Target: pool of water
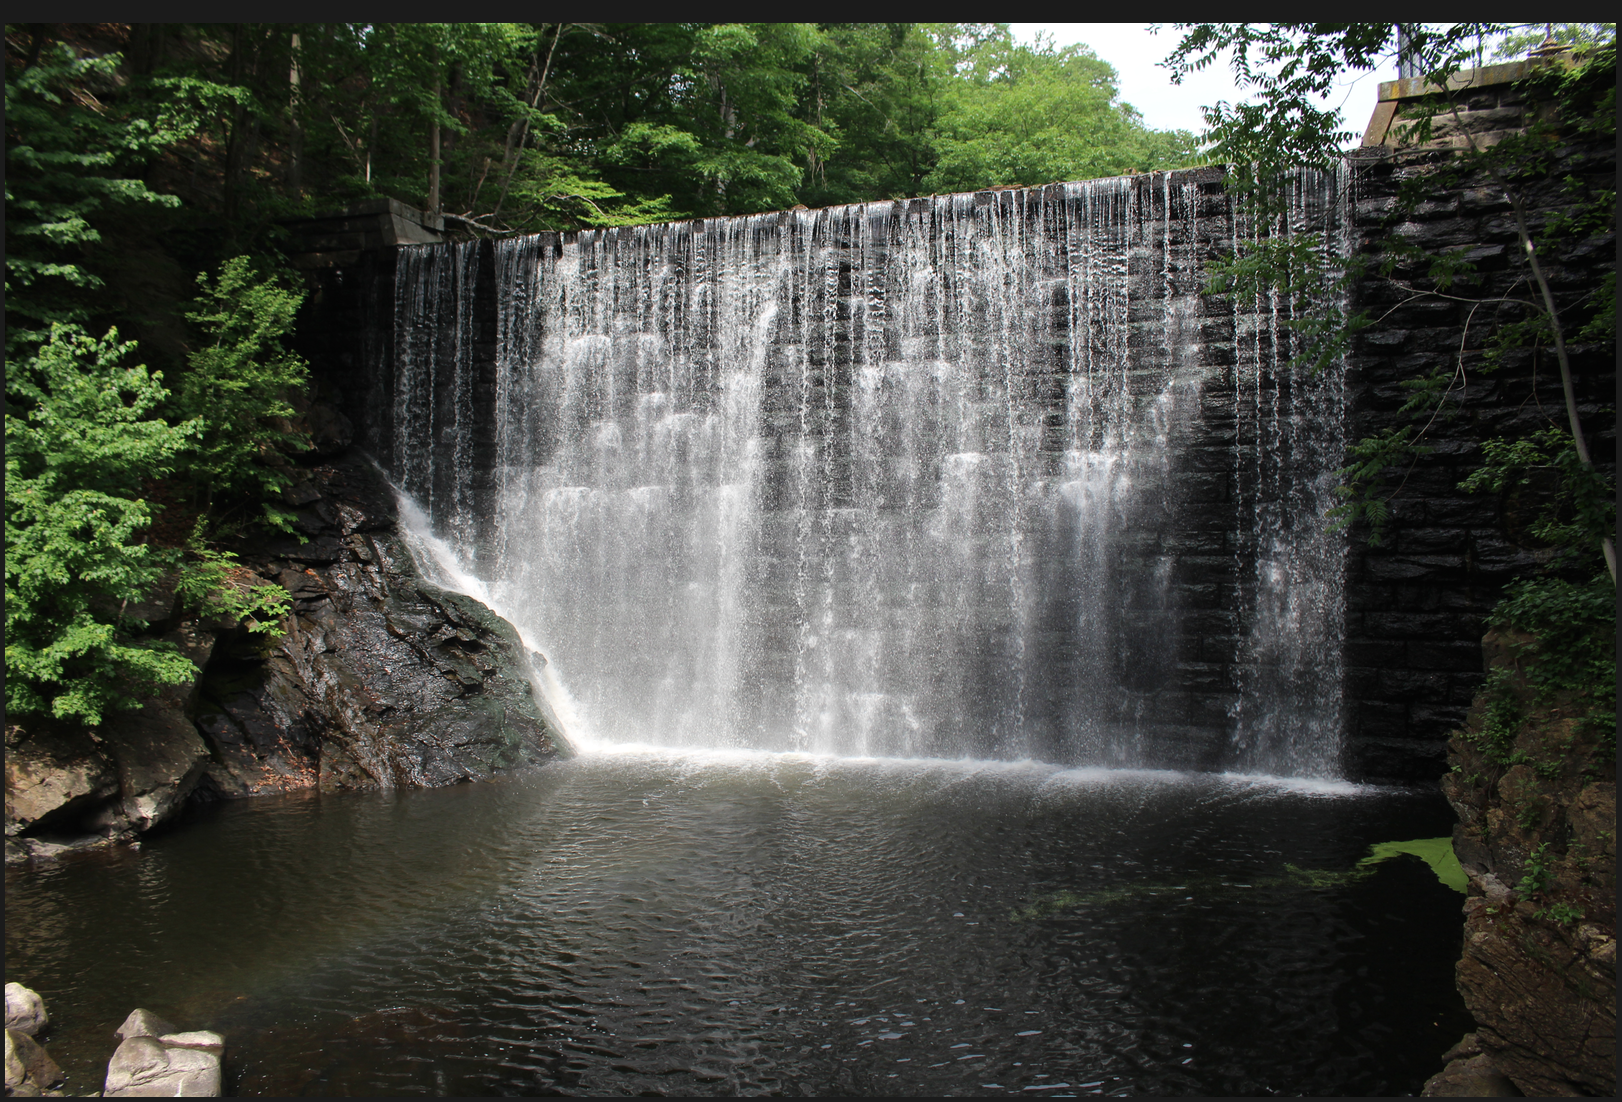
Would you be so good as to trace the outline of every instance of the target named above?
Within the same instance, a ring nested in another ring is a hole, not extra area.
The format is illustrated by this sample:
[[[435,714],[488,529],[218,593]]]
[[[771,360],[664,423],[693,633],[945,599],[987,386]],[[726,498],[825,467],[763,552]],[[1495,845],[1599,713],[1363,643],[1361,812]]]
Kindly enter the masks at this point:
[[[1346,877],[1372,842],[1444,835],[1452,817],[1436,793],[1281,782],[1270,778],[1066,769],[1050,765],[617,750],[556,763],[531,776],[429,791],[275,797],[218,805],[137,849],[6,872],[6,977],[39,989],[55,1019],[47,1043],[77,1091],[99,1089],[118,1023],[135,1005],[227,1036],[227,1094],[1414,1094],[1470,1022],[1452,985],[1462,898],[1407,856]]]

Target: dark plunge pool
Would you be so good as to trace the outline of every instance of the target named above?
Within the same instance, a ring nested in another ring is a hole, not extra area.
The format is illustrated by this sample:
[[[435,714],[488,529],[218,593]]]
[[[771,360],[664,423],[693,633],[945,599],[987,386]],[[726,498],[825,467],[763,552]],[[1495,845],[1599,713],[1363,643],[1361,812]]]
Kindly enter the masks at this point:
[[[118,1024],[135,1005],[227,1037],[226,1092],[234,1094],[1414,1094],[1441,1055],[1470,1025],[1453,985],[1461,897],[1412,856],[1352,872],[1373,842],[1445,835],[1451,818],[1439,795],[1400,790],[1296,785],[1264,778],[1062,769],[1050,765],[649,752],[582,756],[521,779],[429,791],[265,798],[219,806],[137,849],[6,873],[6,977],[39,989],[54,1018],[48,1048],[70,1075],[68,1091],[99,1090]]]

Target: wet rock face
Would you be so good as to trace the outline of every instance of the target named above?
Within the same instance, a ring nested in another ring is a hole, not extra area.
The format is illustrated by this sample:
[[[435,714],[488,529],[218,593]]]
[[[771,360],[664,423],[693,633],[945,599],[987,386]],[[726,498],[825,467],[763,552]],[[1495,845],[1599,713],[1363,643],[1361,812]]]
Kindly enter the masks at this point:
[[[289,591],[293,607],[280,636],[251,632],[239,624],[183,619],[165,603],[153,611],[154,634],[177,644],[203,671],[195,684],[168,687],[135,711],[113,714],[96,730],[35,718],[6,728],[6,861],[51,858],[90,846],[128,839],[174,817],[190,799],[229,797],[313,787],[331,790],[450,784],[543,763],[557,752],[556,727],[532,692],[525,649],[511,626],[472,598],[441,589],[420,576],[396,529],[395,496],[386,481],[362,455],[349,451],[314,469],[285,498],[296,509],[302,537],[273,540],[241,553],[241,562]]]
[[[398,534],[393,491],[363,457],[352,454],[312,471],[310,479],[290,493],[306,540],[274,542],[252,565],[287,589],[294,601],[284,634],[278,640],[240,630],[221,640],[200,685],[195,720],[214,755],[204,786],[224,796],[309,787],[332,789],[445,785],[542,763],[556,753],[556,738],[532,692],[524,650],[513,628],[472,598],[441,589],[420,576]]]
[[[1483,1059],[1528,1095],[1612,1095],[1615,1090],[1615,764],[1605,744],[1614,734],[1580,722],[1566,701],[1540,700],[1521,673],[1513,671],[1507,687],[1525,720],[1509,745],[1494,746],[1483,733],[1490,720],[1486,699],[1478,700],[1467,726],[1449,741],[1450,772],[1441,785],[1460,820],[1454,834],[1455,850],[1469,878],[1463,955],[1457,967],[1458,986],[1480,1027],[1473,1036]],[[1516,651],[1530,640],[1491,632],[1483,644],[1489,660],[1514,671]]]

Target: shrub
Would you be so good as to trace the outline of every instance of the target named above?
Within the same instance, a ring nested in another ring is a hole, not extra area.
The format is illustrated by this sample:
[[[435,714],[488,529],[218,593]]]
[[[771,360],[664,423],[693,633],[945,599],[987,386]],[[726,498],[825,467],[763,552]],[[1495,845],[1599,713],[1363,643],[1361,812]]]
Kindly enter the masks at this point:
[[[196,419],[172,426],[155,413],[168,394],[158,376],[141,365],[123,366],[134,344],[120,342],[115,329],[99,340],[74,327],[57,324],[35,354],[8,370],[6,433],[5,690],[7,712],[47,713],[96,725],[109,709],[134,707],[158,685],[182,682],[196,674],[194,665],[169,644],[130,639],[129,632],[147,626],[124,616],[129,605],[144,598],[170,563],[143,540],[153,514],[139,494],[143,480],[165,476],[200,429]]]
[[[188,460],[186,473],[202,499],[201,505],[227,513],[246,503],[268,524],[292,532],[290,515],[273,503],[278,493],[293,481],[285,455],[308,450],[308,437],[292,428],[293,409],[288,398],[307,381],[307,364],[284,347],[281,339],[292,331],[302,294],[286,287],[273,276],[255,274],[246,256],[225,261],[216,281],[199,275],[201,293],[187,319],[199,326],[209,342],[189,355],[190,371],[181,384],[178,405],[183,417],[196,418],[202,426],[197,448]]]

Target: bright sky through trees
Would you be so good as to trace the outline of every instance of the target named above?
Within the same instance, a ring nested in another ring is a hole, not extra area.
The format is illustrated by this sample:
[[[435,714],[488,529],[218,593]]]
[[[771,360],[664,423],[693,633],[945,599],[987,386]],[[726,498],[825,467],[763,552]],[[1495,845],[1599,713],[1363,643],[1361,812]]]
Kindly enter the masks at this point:
[[[1149,23],[1014,23],[1010,26],[1017,40],[1030,43],[1040,32],[1050,35],[1058,47],[1082,42],[1118,70],[1121,99],[1141,111],[1145,125],[1153,129],[1185,129],[1198,133],[1205,129],[1200,107],[1224,99],[1234,103],[1244,98],[1234,86],[1231,70],[1216,65],[1187,77],[1181,85],[1172,85],[1168,71],[1158,65],[1175,47],[1182,35],[1170,24],[1160,24],[1158,33],[1151,33]],[[1379,82],[1397,79],[1395,56],[1379,71],[1342,75],[1340,95],[1333,102],[1342,109],[1347,128],[1360,135],[1376,105]],[[1485,43],[1486,62],[1493,63],[1495,42]]]
[[[1116,68],[1120,76],[1121,99],[1140,110],[1147,126],[1154,129],[1185,129],[1199,133],[1205,126],[1200,107],[1224,99],[1235,102],[1243,97],[1233,83],[1231,70],[1214,65],[1199,73],[1189,75],[1181,85],[1172,85],[1169,71],[1157,65],[1174,49],[1182,35],[1170,24],[1160,24],[1159,33],[1151,33],[1149,23],[1012,23],[1012,29],[1018,41],[1029,42],[1042,32],[1052,36],[1058,46],[1083,43]],[[1348,76],[1341,105],[1348,128],[1361,133],[1377,101],[1377,82],[1396,79],[1394,58],[1389,71]]]

